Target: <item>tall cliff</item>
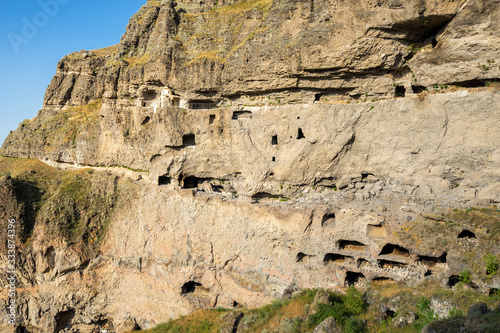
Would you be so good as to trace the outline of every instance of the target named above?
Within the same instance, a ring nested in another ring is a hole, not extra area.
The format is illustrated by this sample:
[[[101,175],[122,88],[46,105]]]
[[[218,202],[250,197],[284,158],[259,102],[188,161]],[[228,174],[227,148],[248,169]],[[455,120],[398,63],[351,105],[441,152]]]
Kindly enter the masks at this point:
[[[454,285],[453,280],[464,268],[474,272],[474,285],[484,293],[499,286],[498,278],[486,279],[483,269],[470,263],[499,252],[496,220],[457,217],[443,210],[500,204],[500,1],[448,0],[310,0],[186,1],[150,0],[131,19],[120,44],[105,49],[76,52],[62,58],[45,96],[43,108],[33,120],[26,120],[5,140],[0,153],[9,158],[34,158],[62,168],[94,168],[84,179],[87,190],[79,199],[84,206],[63,200],[66,187],[46,188],[44,181],[23,174],[2,180],[8,204],[3,212],[22,218],[22,207],[33,207],[25,224],[30,240],[23,255],[27,264],[23,282],[30,286],[24,291],[20,316],[32,330],[57,332],[67,325],[87,325],[108,322],[121,330],[147,327],[206,306],[258,305],[301,288],[330,288],[352,284],[361,285],[384,278],[416,285],[430,280],[437,285]],[[28,183],[51,194],[24,202],[12,189]],[[58,203],[80,213],[60,214]],[[102,178],[91,176],[100,170],[112,173]],[[458,237],[465,229],[470,237]]]

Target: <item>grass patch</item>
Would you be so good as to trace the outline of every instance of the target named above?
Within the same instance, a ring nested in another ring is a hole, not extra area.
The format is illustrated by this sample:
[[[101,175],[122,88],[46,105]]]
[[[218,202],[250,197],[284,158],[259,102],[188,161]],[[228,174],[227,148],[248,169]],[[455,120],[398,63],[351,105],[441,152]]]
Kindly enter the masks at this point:
[[[108,174],[96,172],[90,169],[82,169],[71,171],[63,171],[49,166],[37,160],[31,159],[8,158],[1,156],[0,161],[0,176],[11,175],[15,187],[17,200],[23,204],[24,214],[22,218],[30,222],[32,228],[36,225],[44,225],[48,237],[60,237],[66,240],[70,245],[77,244],[90,255],[97,250],[106,233],[110,216],[116,204],[117,198],[125,192],[131,190],[124,185],[118,186],[116,177]]]
[[[83,106],[74,107],[59,111],[50,117],[39,116],[36,121],[22,122],[20,130],[26,134],[23,141],[26,146],[42,146],[46,152],[76,147],[76,141],[79,136],[84,134],[93,138],[97,139],[99,132],[99,112],[102,106],[101,100],[97,100]]]
[[[117,44],[115,45],[99,49],[93,50],[91,52],[100,57],[109,56],[107,55],[112,56],[117,54],[118,48],[119,45]]]

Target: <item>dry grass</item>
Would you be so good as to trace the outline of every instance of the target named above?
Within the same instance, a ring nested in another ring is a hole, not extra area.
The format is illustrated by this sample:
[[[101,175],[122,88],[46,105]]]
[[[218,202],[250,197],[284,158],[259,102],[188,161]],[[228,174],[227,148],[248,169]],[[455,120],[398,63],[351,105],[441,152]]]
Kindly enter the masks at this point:
[[[214,61],[221,62],[221,64],[224,60],[224,58],[220,57],[221,52],[214,50],[212,51],[202,52],[197,54],[194,59],[193,59],[187,63],[186,62],[186,66],[192,65],[192,64],[201,62],[206,59]]]
[[[14,178],[34,172],[34,174],[44,177],[49,177],[57,175],[58,170],[42,162],[37,159],[31,159],[11,158],[0,156],[0,177],[8,173]]]
[[[167,323],[161,324],[152,329],[143,332],[156,333],[164,333],[168,332],[175,333],[215,333],[219,332],[220,328],[219,324],[222,316],[222,312],[215,310],[198,310],[188,315]]]
[[[233,14],[237,14],[246,12],[255,8],[256,9],[262,12],[267,12],[270,8],[274,0],[242,0],[227,6],[216,7],[212,10],[223,15]]]
[[[83,132],[95,132],[96,128],[99,124],[99,114],[102,104],[102,100],[96,100],[86,105],[70,108],[60,111],[46,121],[38,127],[30,129],[33,133],[31,140],[38,140],[42,138],[44,142],[44,150],[49,151],[58,149],[64,145],[70,144],[74,146],[78,135]]]
[[[114,55],[117,53],[118,49],[118,44],[115,45],[99,49],[94,50],[90,51],[96,55],[96,56],[103,57],[109,55]]]
[[[174,38],[182,43],[187,52],[191,56],[186,61],[185,65],[191,65],[206,60],[223,63],[231,56],[259,34],[265,32],[268,28],[258,23],[250,27],[245,22],[244,16],[248,11],[256,10],[260,12],[263,21],[268,14],[273,2],[272,0],[252,0],[248,1],[239,1],[231,5],[225,6],[215,6],[208,12],[196,14],[183,14],[183,27],[178,30],[184,32]]]
[[[135,56],[128,58],[121,59],[127,62],[129,67],[132,67],[144,65],[150,61],[150,55],[151,54],[147,53],[142,56]]]

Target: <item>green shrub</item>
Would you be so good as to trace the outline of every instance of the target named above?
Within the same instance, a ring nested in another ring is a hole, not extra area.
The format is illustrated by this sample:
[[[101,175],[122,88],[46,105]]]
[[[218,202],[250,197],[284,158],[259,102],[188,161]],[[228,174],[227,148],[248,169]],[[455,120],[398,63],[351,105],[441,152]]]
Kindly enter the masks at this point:
[[[416,306],[417,308],[417,312],[416,314],[418,318],[419,319],[414,322],[414,325],[416,329],[420,330],[425,326],[430,323],[435,321],[439,318],[434,314],[434,312],[430,307],[430,302],[427,298],[423,297],[421,297]]]
[[[359,315],[365,312],[368,306],[368,305],[364,299],[362,294],[353,286],[350,286],[347,290],[344,303],[349,312],[354,315]]]
[[[362,320],[358,318],[355,318],[351,317],[346,320],[345,327],[345,332],[348,333],[361,333],[366,331]]]
[[[487,275],[494,275],[498,272],[499,266],[499,262],[497,257],[492,254],[489,254],[483,258],[483,262],[484,261],[486,265],[486,269]]]
[[[449,313],[448,318],[451,318],[462,317],[463,315],[462,311],[453,306]]]
[[[464,270],[459,273],[459,282],[465,284],[469,284],[472,282],[471,278],[471,274],[470,270]]]

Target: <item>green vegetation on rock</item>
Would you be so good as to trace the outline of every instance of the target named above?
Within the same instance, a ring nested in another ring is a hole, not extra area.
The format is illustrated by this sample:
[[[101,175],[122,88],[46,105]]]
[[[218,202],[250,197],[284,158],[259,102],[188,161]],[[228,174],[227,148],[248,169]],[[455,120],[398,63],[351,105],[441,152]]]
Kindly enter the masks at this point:
[[[106,173],[96,172],[90,169],[82,169],[71,171],[62,171],[49,166],[37,160],[0,157],[0,178],[12,180],[15,197],[13,200],[22,206],[21,212],[18,216],[23,226],[19,231],[19,238],[22,243],[28,241],[34,227],[44,227],[46,236],[56,238],[62,238],[70,245],[74,244],[81,245],[88,254],[96,252],[106,232],[109,219],[119,195],[119,191],[126,185],[118,186],[117,177]],[[7,203],[1,206],[2,211],[9,207]]]

